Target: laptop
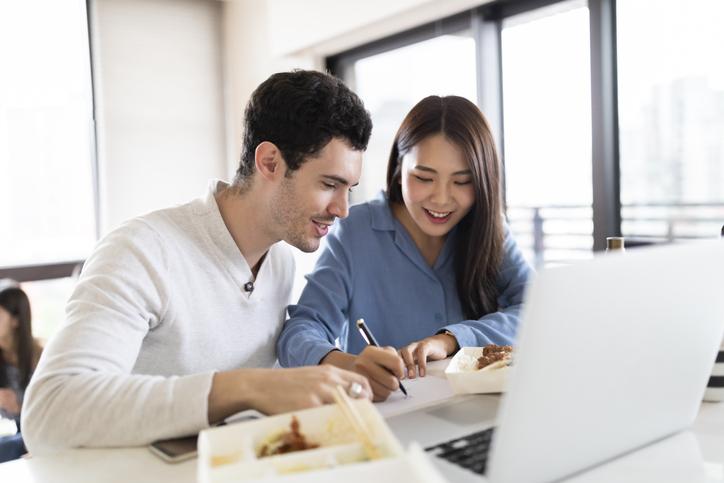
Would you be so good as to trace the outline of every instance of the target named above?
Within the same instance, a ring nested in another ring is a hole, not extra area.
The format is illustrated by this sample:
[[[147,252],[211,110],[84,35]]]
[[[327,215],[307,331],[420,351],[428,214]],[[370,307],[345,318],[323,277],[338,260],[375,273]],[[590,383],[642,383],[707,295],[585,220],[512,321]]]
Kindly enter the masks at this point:
[[[537,274],[527,292],[511,375],[503,398],[475,396],[389,418],[390,427],[404,444],[416,440],[431,452],[436,465],[451,482],[488,481],[495,483],[522,482],[530,483],[554,481],[595,466],[684,429],[695,420],[724,330],[724,242],[704,242],[639,249],[623,254],[610,254],[568,266],[544,269]]]

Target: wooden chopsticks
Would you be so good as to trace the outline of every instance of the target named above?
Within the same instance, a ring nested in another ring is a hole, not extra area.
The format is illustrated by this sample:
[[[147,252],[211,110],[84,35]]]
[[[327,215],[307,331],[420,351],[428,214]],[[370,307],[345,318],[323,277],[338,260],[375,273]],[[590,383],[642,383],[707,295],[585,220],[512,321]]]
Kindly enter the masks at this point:
[[[341,386],[337,386],[334,395],[335,402],[337,403],[345,417],[352,426],[362,444],[367,457],[371,460],[380,459],[382,456],[377,446],[373,443],[371,435],[367,429],[361,416],[349,397]]]

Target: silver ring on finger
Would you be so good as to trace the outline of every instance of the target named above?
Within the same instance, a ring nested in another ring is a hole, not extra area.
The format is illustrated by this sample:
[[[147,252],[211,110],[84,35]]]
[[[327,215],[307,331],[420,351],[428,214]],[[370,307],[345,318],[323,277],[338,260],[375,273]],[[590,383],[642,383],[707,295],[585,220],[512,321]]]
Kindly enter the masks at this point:
[[[361,397],[361,396],[363,392],[363,386],[357,382],[353,382],[349,387],[347,392],[349,396],[356,399]]]

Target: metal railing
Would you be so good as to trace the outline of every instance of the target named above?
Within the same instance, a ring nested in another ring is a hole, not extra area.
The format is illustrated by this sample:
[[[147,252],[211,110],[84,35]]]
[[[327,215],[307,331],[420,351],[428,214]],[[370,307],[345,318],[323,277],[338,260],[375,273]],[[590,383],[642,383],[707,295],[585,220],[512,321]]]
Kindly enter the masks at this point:
[[[591,205],[547,205],[543,206],[508,206],[507,217],[513,233],[521,249],[531,262],[537,266],[554,263],[563,263],[593,257],[593,211]],[[717,237],[724,223],[724,201],[705,203],[641,203],[623,204],[621,210],[622,223],[621,229],[629,247],[688,240]]]

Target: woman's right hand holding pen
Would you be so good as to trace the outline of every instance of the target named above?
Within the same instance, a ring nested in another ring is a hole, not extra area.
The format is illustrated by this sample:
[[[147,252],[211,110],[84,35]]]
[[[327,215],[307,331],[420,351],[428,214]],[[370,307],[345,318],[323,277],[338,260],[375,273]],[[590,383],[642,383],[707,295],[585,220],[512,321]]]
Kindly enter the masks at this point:
[[[373,392],[375,402],[385,401],[390,394],[398,390],[400,386],[399,379],[403,378],[405,368],[403,360],[395,349],[391,347],[382,347],[368,346],[357,356],[336,350],[326,355],[321,362],[334,365],[341,368],[351,370],[367,377]]]

